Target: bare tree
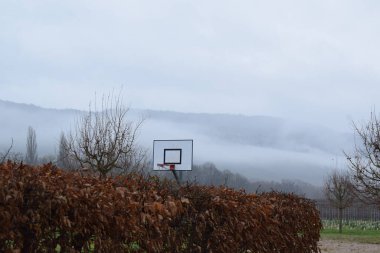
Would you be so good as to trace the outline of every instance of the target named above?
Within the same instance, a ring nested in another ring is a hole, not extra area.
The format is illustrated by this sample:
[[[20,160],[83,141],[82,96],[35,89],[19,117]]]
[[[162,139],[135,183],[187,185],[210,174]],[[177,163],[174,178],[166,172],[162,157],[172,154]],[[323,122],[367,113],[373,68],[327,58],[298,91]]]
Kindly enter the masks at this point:
[[[27,136],[26,151],[26,155],[25,159],[26,163],[31,164],[36,164],[38,159],[37,151],[37,147],[36,134],[34,129],[30,126],[28,128]]]
[[[349,162],[349,166],[352,173],[355,190],[359,195],[358,196],[363,200],[371,202],[380,206],[380,123],[373,110],[368,122],[359,127],[356,123],[353,125],[361,143],[355,145],[355,149],[352,156],[345,153],[346,156]]]
[[[324,188],[324,192],[327,199],[331,205],[338,209],[339,213],[338,212],[339,226],[339,233],[342,233],[343,210],[351,206],[354,199],[353,189],[349,173],[340,171],[334,171],[325,179]]]
[[[68,149],[69,145],[68,146],[68,141],[64,133],[62,131],[60,138],[58,151],[57,160],[57,166],[61,168],[68,169],[76,169],[80,166],[72,159],[71,160],[70,154]]]
[[[66,166],[66,162],[68,158],[67,148],[68,144],[67,145],[67,140],[64,133],[62,132],[60,136],[58,151],[57,159],[57,163],[58,167],[63,168],[67,168]]]
[[[12,137],[11,144],[7,150],[6,151],[6,152],[0,154],[0,164],[4,163],[8,158],[13,147],[13,139]]]
[[[67,151],[69,158],[74,160],[83,168],[88,168],[97,172],[104,178],[112,169],[118,169],[124,171],[129,171],[133,169],[138,169],[145,160],[145,153],[136,144],[137,133],[143,121],[132,122],[127,119],[127,115],[129,108],[123,106],[120,96],[116,97],[110,94],[108,97],[103,97],[100,110],[98,111],[96,105],[93,108],[90,104],[89,112],[81,116],[78,121],[75,130],[70,133],[67,142]]]

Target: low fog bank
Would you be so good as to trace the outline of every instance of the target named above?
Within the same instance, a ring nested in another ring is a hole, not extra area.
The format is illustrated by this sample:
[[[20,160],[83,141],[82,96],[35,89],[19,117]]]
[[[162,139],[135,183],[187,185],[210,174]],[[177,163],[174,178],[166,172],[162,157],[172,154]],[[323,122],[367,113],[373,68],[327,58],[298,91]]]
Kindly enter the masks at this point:
[[[223,149],[219,149],[222,153],[218,155],[214,154],[210,154],[210,159],[215,162],[218,168],[231,170],[242,174],[253,180],[274,180],[279,181],[283,179],[296,179],[301,180],[318,185],[322,184],[324,176],[330,171],[335,164],[332,158],[344,161],[343,157],[338,156],[334,156],[334,154],[321,152],[317,150],[309,152],[299,152],[269,148],[258,147],[243,145],[231,145],[229,146],[223,146]],[[218,150],[217,145],[214,150]]]
[[[140,144],[147,149],[150,157],[154,139],[194,139],[194,164],[200,164],[210,162],[214,163],[218,169],[239,173],[251,180],[280,181],[284,179],[298,180],[317,185],[321,185],[324,177],[339,161],[339,166],[345,166],[345,160],[342,156],[342,150],[350,151],[353,145],[353,134],[337,132],[323,126],[312,125],[300,122],[291,122],[285,119],[262,116],[249,116],[221,114],[200,114],[154,111],[149,110],[130,110],[129,117],[133,121],[145,118],[138,136]],[[50,155],[57,155],[58,143],[61,132],[67,132],[74,127],[76,119],[82,112],[74,110],[65,110],[45,109],[31,105],[19,104],[0,100],[0,114],[3,120],[0,126],[0,152],[4,151],[11,144],[11,138],[15,139],[13,151],[18,152],[25,152],[27,129],[30,125],[36,130],[39,156]]]
[[[316,185],[322,185],[325,175],[336,166],[345,166],[345,159],[342,154],[342,150],[350,151],[350,134],[338,134],[323,127],[323,131],[327,132],[328,140],[322,145],[317,145],[317,141],[307,143],[309,139],[319,139],[318,127],[314,126],[313,131],[308,131],[299,126],[298,139],[293,139],[288,136],[282,136],[271,146],[269,142],[253,143],[252,135],[258,135],[261,139],[272,138],[273,129],[278,126],[261,127],[261,132],[256,128],[257,133],[250,133],[249,129],[235,134],[245,137],[237,138],[232,138],[233,133],[225,132],[231,137],[226,139],[219,129],[225,127],[221,121],[218,125],[210,119],[210,123],[202,122],[196,120],[186,119],[165,120],[156,116],[147,119],[144,125],[140,139],[144,146],[152,146],[152,139],[194,139],[194,162],[200,164],[211,161],[220,169],[242,174],[251,180],[255,181],[259,180],[280,181],[285,179],[300,180]],[[285,132],[287,129],[280,129],[274,133]],[[293,133],[297,132],[295,127],[291,129]],[[229,120],[227,115],[225,121]],[[288,126],[283,122],[283,126]]]
[[[14,152],[18,152],[25,153],[26,147],[27,130],[29,126],[33,127],[36,132],[38,148],[38,153],[41,155],[52,155],[56,154],[61,132],[66,132],[72,128],[76,119],[80,115],[81,111],[71,110],[63,110],[47,109],[31,105],[9,102],[0,100],[0,114],[2,119],[0,127],[0,152],[7,148],[11,144],[12,138],[14,142],[13,149]]]
[[[313,185],[300,180],[290,180],[272,181],[264,180],[260,181],[256,180],[250,180],[238,173],[234,173],[228,170],[222,170],[212,163],[205,163],[200,165],[194,165],[192,171],[188,171],[178,172],[178,177],[183,179],[182,180],[191,184],[194,183],[202,185],[225,186],[239,190],[242,189],[249,193],[260,193],[274,191],[288,193],[292,193],[312,199],[324,199],[323,189],[322,187]],[[174,175],[169,171],[148,171],[149,174],[174,180]]]
[[[251,116],[224,114],[208,114],[186,113],[155,111],[144,111],[144,115],[149,119],[155,121],[170,122],[176,125],[178,129],[191,129],[191,132],[207,136],[214,140],[228,143],[271,148],[281,150],[289,150],[299,152],[311,152],[318,151],[340,155],[342,154],[342,148],[350,148],[353,142],[353,137],[352,133],[338,132],[325,126],[309,124],[301,121],[296,122],[280,118],[265,116]]]

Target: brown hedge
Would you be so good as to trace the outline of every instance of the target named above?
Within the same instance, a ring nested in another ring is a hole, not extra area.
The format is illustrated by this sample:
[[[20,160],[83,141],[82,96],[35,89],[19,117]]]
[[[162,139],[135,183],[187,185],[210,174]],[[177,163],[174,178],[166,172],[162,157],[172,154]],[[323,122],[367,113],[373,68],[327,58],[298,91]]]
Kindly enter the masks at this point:
[[[231,189],[190,185],[179,188],[173,183],[152,178],[144,178],[136,174],[114,178],[100,179],[58,169],[51,164],[35,167],[10,162],[0,165],[0,252],[53,252],[57,250],[64,252],[254,252],[258,253],[275,252],[287,253],[296,252],[320,252],[317,246],[321,224],[318,212],[311,201],[290,194],[270,193],[259,195],[249,194]]]

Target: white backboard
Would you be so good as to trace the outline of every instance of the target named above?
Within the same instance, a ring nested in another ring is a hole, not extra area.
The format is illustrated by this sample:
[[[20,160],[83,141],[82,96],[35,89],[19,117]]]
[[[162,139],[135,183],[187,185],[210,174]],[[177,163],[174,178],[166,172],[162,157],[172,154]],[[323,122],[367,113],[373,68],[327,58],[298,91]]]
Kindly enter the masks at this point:
[[[192,170],[193,158],[193,140],[153,140],[153,170],[157,170],[170,171],[170,164],[176,170]]]

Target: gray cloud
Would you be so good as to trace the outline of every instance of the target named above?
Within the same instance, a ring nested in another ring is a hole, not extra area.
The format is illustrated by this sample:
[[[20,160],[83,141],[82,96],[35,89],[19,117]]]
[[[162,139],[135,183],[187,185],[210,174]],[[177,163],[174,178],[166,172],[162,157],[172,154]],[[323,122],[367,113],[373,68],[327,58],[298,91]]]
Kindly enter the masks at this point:
[[[0,9],[0,98],[58,108],[86,108],[95,92],[102,93],[122,86],[128,100],[134,107],[183,111],[240,113],[252,115],[270,115],[316,122],[338,128],[349,126],[349,120],[366,118],[371,108],[378,103],[380,58],[380,37],[376,31],[380,24],[378,17],[379,3],[375,1],[358,2],[354,1],[238,1],[182,1],[71,1],[57,2],[35,1],[1,1]]]

